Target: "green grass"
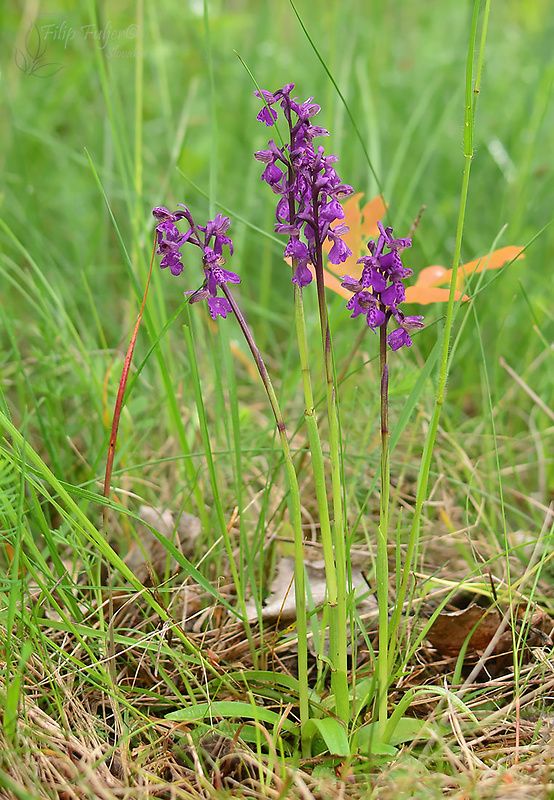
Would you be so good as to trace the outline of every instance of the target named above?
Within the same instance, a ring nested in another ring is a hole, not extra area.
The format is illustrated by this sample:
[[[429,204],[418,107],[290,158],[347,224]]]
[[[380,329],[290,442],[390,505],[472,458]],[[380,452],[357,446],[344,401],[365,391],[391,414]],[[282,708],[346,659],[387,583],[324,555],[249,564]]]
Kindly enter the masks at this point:
[[[502,797],[506,785],[533,786],[538,798],[552,793],[547,725],[551,715],[551,644],[515,615],[520,593],[548,615],[554,614],[552,553],[553,421],[551,266],[553,260],[551,134],[554,125],[552,23],[547,0],[492,3],[474,134],[475,147],[460,259],[467,262],[507,243],[526,247],[524,259],[471,283],[474,299],[455,316],[449,380],[435,445],[397,658],[392,666],[389,712],[404,717],[386,745],[374,725],[375,613],[358,611],[357,669],[350,672],[353,723],[348,730],[329,727],[329,677],[326,660],[309,657],[315,686],[309,705],[317,727],[313,761],[300,758],[294,618],[257,622],[277,575],[293,552],[283,462],[270,409],[234,319],[209,324],[201,304],[180,311],[184,291],[198,288],[203,276],[193,254],[179,280],[154,268],[119,431],[106,532],[102,531],[102,486],[112,414],[125,354],[144,291],[152,250],[153,206],[185,202],[199,221],[221,210],[231,218],[235,255],[230,266],[243,276],[236,293],[272,376],[292,439],[309,557],[320,558],[316,496],[308,464],[290,279],[273,226],[273,202],[252,153],[266,146],[267,130],[254,119],[260,107],[241,57],[260,86],[272,90],[294,80],[299,98],[312,97],[323,106],[317,122],[331,131],[325,150],[338,154],[341,178],[371,199],[382,186],[396,235],[405,235],[422,205],[427,206],[407,261],[416,274],[430,264],[452,265],[463,167],[464,87],[472,8],[469,3],[297,2],[316,53],[288,3],[250,2],[211,3],[206,18],[200,4],[41,8],[37,26],[66,24],[74,39],[45,38],[45,60],[61,67],[55,74],[24,74],[15,58],[33,22],[25,7],[5,7],[1,13],[2,68],[0,260],[1,311],[0,574],[0,793],[17,798],[59,797],[58,788],[68,782],[77,797],[161,794],[172,784],[179,797],[239,795],[254,789],[270,796],[335,797],[338,791],[368,797]],[[379,457],[378,338],[368,333],[353,353],[360,320],[350,320],[342,299],[328,296],[339,391],[348,549],[359,556],[367,581],[366,600],[375,592]],[[396,598],[429,418],[433,414],[445,304],[408,310],[426,315],[426,326],[409,349],[390,358],[391,494],[389,529],[390,603]],[[472,665],[461,656],[443,660],[424,634],[451,597],[463,591],[506,613],[513,657],[495,676],[464,686]],[[137,513],[142,504],[201,519],[201,533],[193,543],[148,532]],[[316,293],[303,293],[318,414],[324,419],[325,369],[318,350]],[[104,50],[83,28],[116,32]],[[325,626],[315,613],[308,613],[308,628],[317,643]],[[144,560],[127,561],[142,546],[156,569],[154,581]],[[33,30],[27,40],[27,57],[37,45]],[[243,597],[252,621],[245,635]]]

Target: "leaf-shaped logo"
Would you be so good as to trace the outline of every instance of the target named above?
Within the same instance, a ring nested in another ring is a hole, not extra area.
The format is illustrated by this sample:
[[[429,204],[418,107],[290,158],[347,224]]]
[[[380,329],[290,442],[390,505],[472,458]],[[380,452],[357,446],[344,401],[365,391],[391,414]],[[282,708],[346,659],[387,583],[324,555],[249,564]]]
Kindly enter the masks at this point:
[[[17,47],[14,53],[14,57],[15,63],[18,69],[23,72],[27,73],[31,63],[25,56]]]
[[[34,62],[38,62],[43,56],[46,50],[46,44],[43,45],[40,31],[36,23],[30,27],[25,39],[25,45],[27,53]]]
[[[41,64],[34,68],[31,74],[35,75],[37,77],[51,77],[62,69],[63,69],[63,65],[48,62],[48,63]]]
[[[22,53],[17,47],[14,52],[14,60],[18,69],[26,74],[44,78],[52,76],[62,69],[64,65],[43,61],[46,50],[46,44],[43,43],[40,31],[35,22],[29,29],[25,38],[25,46],[26,54]]]

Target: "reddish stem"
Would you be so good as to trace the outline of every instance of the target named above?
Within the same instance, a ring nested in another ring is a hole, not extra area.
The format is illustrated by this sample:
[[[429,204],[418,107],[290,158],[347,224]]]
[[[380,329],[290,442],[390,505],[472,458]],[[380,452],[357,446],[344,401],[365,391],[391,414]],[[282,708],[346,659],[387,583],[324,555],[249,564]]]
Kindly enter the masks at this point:
[[[144,310],[151,277],[156,245],[154,241],[153,252],[141,307],[138,314],[136,322],[129,344],[124,363],[114,410],[108,450],[104,483],[103,495],[107,498],[109,494],[111,478],[112,473],[121,412],[129,373],[139,329]],[[104,526],[106,525],[107,519],[108,507],[104,505],[103,518]]]

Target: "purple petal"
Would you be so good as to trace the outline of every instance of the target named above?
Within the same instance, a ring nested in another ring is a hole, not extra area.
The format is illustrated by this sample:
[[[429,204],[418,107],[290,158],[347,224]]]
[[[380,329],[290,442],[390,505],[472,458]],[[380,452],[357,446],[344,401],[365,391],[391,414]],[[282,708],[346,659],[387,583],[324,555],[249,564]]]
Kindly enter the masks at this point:
[[[404,285],[400,282],[394,282],[384,290],[381,293],[381,301],[386,305],[391,306],[395,306],[405,301],[405,290]]]
[[[258,114],[257,119],[265,123],[267,127],[273,126],[277,119],[277,113],[272,109],[268,109],[265,105]]]
[[[305,262],[301,261],[298,265],[295,273],[291,281],[298,284],[301,289],[308,285],[312,282],[313,277]]]
[[[226,298],[214,297],[209,297],[207,302],[212,319],[215,320],[219,314],[224,318],[226,318],[228,314],[232,312],[232,308],[229,302]]]
[[[412,341],[409,335],[406,331],[399,327],[398,329],[390,333],[387,338],[387,341],[392,350],[395,351],[399,349],[404,345],[409,347],[412,345]]]

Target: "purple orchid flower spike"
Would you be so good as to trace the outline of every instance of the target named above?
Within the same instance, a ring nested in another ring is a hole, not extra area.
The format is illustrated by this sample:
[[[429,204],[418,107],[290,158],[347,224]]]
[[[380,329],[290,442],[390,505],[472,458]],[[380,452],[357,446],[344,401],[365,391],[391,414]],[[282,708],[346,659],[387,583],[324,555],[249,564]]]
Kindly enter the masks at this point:
[[[398,307],[405,299],[404,279],[413,275],[412,270],[403,266],[399,252],[410,247],[412,243],[410,238],[396,239],[392,237],[393,229],[378,222],[379,235],[377,242],[369,241],[367,245],[370,255],[361,257],[358,262],[364,265],[360,279],[356,280],[349,276],[343,276],[342,286],[354,294],[347,304],[347,309],[353,311],[352,318],[364,314],[368,325],[374,332],[377,327],[386,326],[392,316],[400,327],[389,334],[387,341],[392,350],[396,351],[402,347],[413,345],[409,332],[424,328],[423,316],[406,316]],[[383,252],[386,246],[389,252]]]
[[[296,266],[292,281],[302,288],[312,282],[312,273],[309,267],[321,264],[321,247],[326,238],[333,243],[329,257],[332,263],[339,264],[346,260],[352,253],[341,238],[349,229],[339,221],[345,217],[339,200],[353,193],[352,187],[342,184],[333,166],[339,159],[333,155],[325,156],[323,146],[314,147],[313,139],[330,134],[324,128],[313,125],[311,121],[320,111],[320,106],[311,98],[301,103],[290,96],[295,84],[288,84],[275,92],[255,91],[256,95],[265,102],[257,118],[268,126],[274,126],[278,116],[274,106],[280,106],[289,128],[289,143],[279,148],[273,139],[268,143],[268,149],[256,152],[254,157],[266,166],[261,177],[280,198],[277,204],[275,231],[289,236],[284,255],[295,259]]]
[[[217,316],[225,317],[233,311],[228,298],[218,296],[218,290],[228,283],[240,283],[241,279],[237,274],[223,268],[226,262],[223,253],[223,247],[228,245],[231,256],[234,251],[232,239],[227,235],[230,225],[230,220],[219,213],[213,220],[208,220],[205,226],[196,225],[188,208],[180,203],[181,208],[172,213],[164,207],[156,207],[152,213],[158,223],[156,227],[157,253],[162,255],[160,267],[165,268],[169,267],[172,274],[178,276],[184,270],[181,249],[187,242],[202,249],[202,261],[204,272],[204,280],[200,289],[184,292],[189,296],[189,303],[195,303],[206,299],[211,317],[215,320]],[[182,234],[177,225],[184,218],[188,224],[188,229]]]

